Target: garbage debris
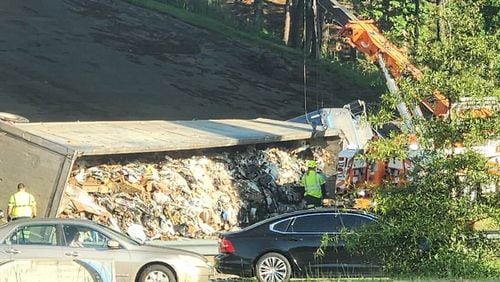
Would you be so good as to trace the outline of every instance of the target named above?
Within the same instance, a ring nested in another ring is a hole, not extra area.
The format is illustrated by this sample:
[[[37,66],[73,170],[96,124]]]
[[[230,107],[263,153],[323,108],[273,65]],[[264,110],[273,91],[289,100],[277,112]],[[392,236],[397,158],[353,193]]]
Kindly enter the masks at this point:
[[[85,162],[77,163],[66,186],[62,204],[58,213],[58,217],[85,218],[98,221],[124,233],[132,227],[135,233],[140,232],[141,225],[148,239],[170,240],[182,237],[193,238],[213,238],[221,231],[230,231],[238,229],[271,216],[303,208],[302,197],[299,181],[305,169],[304,151],[309,151],[309,158],[313,157],[321,170],[325,164],[334,162],[334,155],[326,149],[311,146],[292,149],[273,147],[258,150],[253,146],[248,146],[242,151],[226,152],[192,156],[188,158],[174,158],[167,155],[163,160],[154,162],[137,161],[124,163],[113,163],[90,166]]]

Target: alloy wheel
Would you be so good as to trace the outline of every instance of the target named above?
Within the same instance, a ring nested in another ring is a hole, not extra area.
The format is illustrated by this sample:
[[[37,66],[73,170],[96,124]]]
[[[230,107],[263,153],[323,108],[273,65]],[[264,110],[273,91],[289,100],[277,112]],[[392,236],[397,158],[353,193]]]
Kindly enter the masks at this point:
[[[276,282],[285,281],[288,275],[289,270],[287,266],[286,262],[279,258],[278,257],[270,256],[261,261],[258,267],[259,267],[258,271],[259,271],[262,281],[269,282]]]
[[[168,282],[170,281],[168,275],[165,273],[161,271],[153,271],[149,273],[148,274],[145,278],[145,282]]]

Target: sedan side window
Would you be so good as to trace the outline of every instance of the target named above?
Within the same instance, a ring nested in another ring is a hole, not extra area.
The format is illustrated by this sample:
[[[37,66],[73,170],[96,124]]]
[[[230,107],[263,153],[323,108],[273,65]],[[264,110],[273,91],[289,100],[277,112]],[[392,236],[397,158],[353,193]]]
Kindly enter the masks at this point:
[[[296,217],[294,221],[287,231],[291,232],[312,233],[336,233],[341,231],[342,226],[339,218],[337,214],[313,214],[315,215],[300,216]]]
[[[375,221],[367,217],[360,215],[346,214],[342,214],[341,217],[343,225],[346,229],[348,231],[354,231],[368,224],[371,224],[375,222]]]
[[[290,219],[285,219],[287,220],[280,221],[272,225],[271,230],[273,231],[284,232],[286,231],[290,221]]]
[[[5,240],[5,244],[26,245],[57,245],[57,234],[55,225],[32,225],[30,226],[24,226],[17,229]]]
[[[107,248],[107,243],[109,240],[109,238],[100,232],[88,227],[75,225],[66,225],[63,227],[64,233],[66,246],[78,248]]]

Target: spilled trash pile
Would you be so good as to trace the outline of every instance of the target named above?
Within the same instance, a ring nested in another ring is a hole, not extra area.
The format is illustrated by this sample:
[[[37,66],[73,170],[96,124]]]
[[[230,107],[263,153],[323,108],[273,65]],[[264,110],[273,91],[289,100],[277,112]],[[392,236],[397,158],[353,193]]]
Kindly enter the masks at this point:
[[[299,182],[305,168],[305,151],[316,160],[320,169],[327,163],[332,163],[334,156],[328,151],[319,147],[303,147],[291,149],[272,147],[261,150],[249,145],[244,151],[226,152],[192,156],[188,158],[172,158],[168,156],[158,162],[143,162],[113,163],[91,166],[84,163],[77,163],[66,186],[61,207],[58,213],[59,217],[81,217],[98,221],[124,233],[132,225],[142,225],[148,238],[153,239],[172,240],[180,237],[193,238],[213,238],[221,231],[235,230],[273,215],[287,212],[303,208],[302,193]]]

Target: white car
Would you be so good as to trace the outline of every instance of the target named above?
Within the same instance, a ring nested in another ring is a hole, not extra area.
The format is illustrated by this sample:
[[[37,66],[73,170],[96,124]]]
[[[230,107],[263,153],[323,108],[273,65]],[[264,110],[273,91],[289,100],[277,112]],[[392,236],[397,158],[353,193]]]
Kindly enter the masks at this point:
[[[129,282],[164,281],[208,281],[214,272],[212,267],[205,257],[192,252],[170,248],[144,244],[102,225],[89,220],[65,219],[23,219],[0,225],[0,267],[5,267],[20,261],[31,261],[35,260],[65,262],[71,263],[75,262],[89,271],[99,281],[125,281]]]

